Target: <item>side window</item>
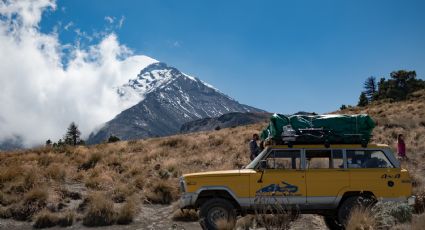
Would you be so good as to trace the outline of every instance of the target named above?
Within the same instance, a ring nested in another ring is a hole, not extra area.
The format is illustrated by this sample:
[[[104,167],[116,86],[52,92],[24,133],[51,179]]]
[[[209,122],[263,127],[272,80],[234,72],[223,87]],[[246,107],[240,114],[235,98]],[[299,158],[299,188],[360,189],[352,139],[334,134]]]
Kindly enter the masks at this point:
[[[342,150],[332,150],[332,161],[331,168],[344,168],[344,163],[343,154]]]
[[[269,155],[266,160],[267,160],[267,168],[272,169],[301,169],[301,164],[300,151],[298,150],[273,150]]]
[[[327,169],[331,168],[332,162],[331,158],[332,154],[332,150],[306,150],[306,163],[307,169]]]
[[[382,151],[378,150],[347,150],[347,164],[348,168],[393,168],[393,165],[391,163]]]

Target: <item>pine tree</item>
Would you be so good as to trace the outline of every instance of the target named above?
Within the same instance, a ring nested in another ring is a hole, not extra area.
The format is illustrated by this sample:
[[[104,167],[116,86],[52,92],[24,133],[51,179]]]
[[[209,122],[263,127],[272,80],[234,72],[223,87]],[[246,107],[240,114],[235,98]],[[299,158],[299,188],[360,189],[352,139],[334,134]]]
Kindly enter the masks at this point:
[[[364,88],[365,90],[364,92],[369,102],[374,101],[372,100],[376,99],[377,93],[377,85],[376,78],[372,76],[367,78],[364,84]]]
[[[107,142],[110,143],[116,142],[120,141],[120,138],[116,136],[112,135],[109,136],[111,137],[109,137]]]
[[[52,144],[52,142],[49,138],[46,142],[46,146],[51,146]]]
[[[81,133],[79,130],[77,125],[73,122],[69,125],[69,126],[66,133],[64,137],[64,140],[65,144],[71,145],[75,145],[74,146],[80,143],[81,143],[81,141],[80,137]]]
[[[363,107],[367,105],[368,103],[368,99],[365,93],[363,91],[360,95],[359,99],[358,106]]]

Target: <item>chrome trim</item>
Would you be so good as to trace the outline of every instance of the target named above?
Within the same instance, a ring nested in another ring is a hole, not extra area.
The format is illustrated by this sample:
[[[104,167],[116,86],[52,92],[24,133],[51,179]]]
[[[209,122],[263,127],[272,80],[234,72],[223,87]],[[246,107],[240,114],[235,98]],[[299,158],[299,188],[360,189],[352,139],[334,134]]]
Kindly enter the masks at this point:
[[[183,193],[181,197],[180,196],[179,204],[180,208],[185,208],[193,206],[195,203],[198,195],[194,193]]]
[[[179,185],[180,191],[181,193],[185,193],[187,190],[187,185],[183,176],[182,175],[179,179]]]

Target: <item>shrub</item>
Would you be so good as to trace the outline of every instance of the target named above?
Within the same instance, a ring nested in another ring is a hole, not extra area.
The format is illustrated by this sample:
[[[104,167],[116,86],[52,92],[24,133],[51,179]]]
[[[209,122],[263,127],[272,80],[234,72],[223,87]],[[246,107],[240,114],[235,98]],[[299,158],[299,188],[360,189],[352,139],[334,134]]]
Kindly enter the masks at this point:
[[[3,167],[3,165],[0,169],[0,183],[3,183],[15,180],[15,179],[21,175],[22,175],[22,168],[18,166],[12,165],[14,166]]]
[[[46,170],[46,175],[50,178],[57,181],[64,181],[66,176],[66,173],[64,169],[60,164],[56,163],[49,165]]]
[[[230,221],[226,218],[221,218],[217,220],[216,219],[215,223],[217,227],[217,229],[222,230],[233,230],[235,225],[235,223],[231,221]]]
[[[193,210],[183,210],[179,209],[175,211],[174,211],[172,215],[172,220],[175,221],[189,222],[198,221],[199,218],[197,212]]]
[[[26,194],[24,195],[23,199],[20,203],[16,203],[12,205],[8,211],[10,212],[11,217],[12,217],[16,220],[28,220],[37,212],[41,210],[46,207],[47,197],[48,199],[48,193],[42,188],[34,188]]]
[[[416,201],[414,207],[416,213],[423,213],[425,210],[425,191],[423,191],[416,195]]]
[[[355,208],[350,214],[350,215],[347,221],[347,225],[346,229],[349,230],[356,230],[360,229],[371,230],[376,229],[377,225],[375,218],[369,209],[365,208]]]
[[[110,135],[110,137],[109,137],[107,142],[110,143],[112,143],[120,141],[120,138],[116,137],[118,136]]]
[[[136,208],[135,207],[134,202],[126,202],[121,208],[117,216],[117,224],[119,224],[124,225],[129,224],[132,222],[136,212]]]
[[[177,147],[181,147],[186,145],[186,140],[180,137],[173,137],[165,140],[160,143],[160,146],[165,147],[169,147],[173,148]]]
[[[89,197],[88,208],[87,212],[83,219],[83,225],[88,226],[103,226],[112,225],[115,221],[115,214],[113,208],[113,204],[111,200],[110,200],[104,195],[100,193],[94,193]]]
[[[53,158],[51,156],[47,155],[43,155],[39,157],[38,161],[38,165],[42,167],[46,167],[50,165],[53,161]]]
[[[16,202],[18,198],[15,196],[9,194],[3,193],[1,190],[0,192],[0,205],[7,206],[11,204]]]
[[[141,190],[143,189],[145,183],[145,179],[146,180],[144,175],[140,175],[135,178],[133,183],[135,187]]]
[[[379,202],[372,208],[371,212],[375,214],[374,215],[379,226],[383,228],[387,228],[399,223],[411,222],[412,216],[413,208],[405,203],[401,202]]]
[[[171,181],[168,180],[166,181],[158,179],[155,179],[149,183],[147,187],[149,188],[146,192],[145,190],[145,195],[148,200],[149,201],[156,204],[169,204],[173,201],[176,200],[177,189],[170,185]]]
[[[73,224],[75,216],[73,212],[69,211],[62,214],[61,214],[58,220],[58,225],[62,227],[72,226],[71,225]]]
[[[238,229],[255,229],[255,216],[253,215],[247,215],[238,219],[235,228]]]
[[[35,224],[34,222],[33,226],[35,228],[45,228],[52,227],[57,225],[59,221],[59,219],[57,215],[46,210],[42,211],[36,216]]]
[[[91,155],[89,159],[78,167],[78,170],[87,170],[95,167],[97,163],[101,160],[102,156],[98,153],[95,153]]]
[[[128,185],[118,185],[114,190],[112,196],[112,200],[116,203],[122,203],[125,201],[126,201],[128,196],[132,195],[133,191],[134,190],[130,189]]]
[[[12,213],[10,208],[1,207],[0,205],[0,218],[4,218],[5,219],[10,218],[12,217]]]

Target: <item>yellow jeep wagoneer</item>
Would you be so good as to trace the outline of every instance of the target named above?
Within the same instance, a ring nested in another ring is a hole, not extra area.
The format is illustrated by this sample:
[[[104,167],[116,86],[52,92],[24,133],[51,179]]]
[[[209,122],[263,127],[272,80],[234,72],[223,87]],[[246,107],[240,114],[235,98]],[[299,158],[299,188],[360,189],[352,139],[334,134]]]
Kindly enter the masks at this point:
[[[400,164],[388,146],[382,145],[369,144],[366,148],[359,145],[332,145],[328,148],[321,145],[270,146],[263,151],[248,165],[244,169],[236,170],[197,173],[182,175],[180,185],[182,194],[180,204],[182,209],[200,209],[199,214],[207,229],[216,229],[216,220],[220,218],[226,218],[233,223],[237,216],[255,212],[258,207],[266,202],[273,202],[286,207],[294,207],[301,213],[319,214],[324,216],[326,224],[332,228],[343,228],[352,207],[356,205],[360,199],[391,201],[405,201],[412,205],[415,199],[411,194],[412,186],[408,171],[400,168]],[[261,204],[257,203],[260,197],[273,197],[273,199],[263,199]]]

